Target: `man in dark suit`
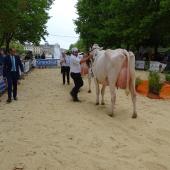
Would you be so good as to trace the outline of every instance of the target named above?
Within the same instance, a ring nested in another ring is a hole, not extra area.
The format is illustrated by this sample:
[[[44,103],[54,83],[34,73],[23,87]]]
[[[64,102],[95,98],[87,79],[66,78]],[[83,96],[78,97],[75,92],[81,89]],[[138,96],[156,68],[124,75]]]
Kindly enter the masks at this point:
[[[20,76],[19,71],[19,67],[21,71],[24,72],[23,66],[19,56],[16,55],[16,50],[14,49],[10,49],[9,54],[10,55],[7,55],[4,59],[3,76],[5,78],[6,78],[8,86],[8,96],[7,103],[10,103],[12,98],[12,93],[13,91],[13,96],[14,100],[17,100],[17,82]]]

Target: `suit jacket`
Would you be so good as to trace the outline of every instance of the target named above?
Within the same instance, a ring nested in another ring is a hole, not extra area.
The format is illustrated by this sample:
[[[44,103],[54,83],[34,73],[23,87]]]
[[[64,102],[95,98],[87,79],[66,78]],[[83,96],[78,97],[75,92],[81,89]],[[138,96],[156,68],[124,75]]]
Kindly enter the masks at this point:
[[[1,54],[0,56],[0,66],[3,65],[4,59],[4,58]]]
[[[3,77],[9,77],[11,74],[12,65],[11,56],[9,55],[7,55],[4,59],[3,75]],[[20,76],[19,71],[19,67],[23,73],[24,71],[23,66],[19,56],[15,56],[15,60],[16,74],[18,80]]]

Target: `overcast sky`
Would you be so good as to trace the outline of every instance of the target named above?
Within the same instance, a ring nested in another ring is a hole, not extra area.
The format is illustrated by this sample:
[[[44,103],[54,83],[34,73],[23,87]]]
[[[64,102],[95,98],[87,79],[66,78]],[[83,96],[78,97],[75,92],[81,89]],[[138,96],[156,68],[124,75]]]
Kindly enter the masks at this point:
[[[74,43],[78,40],[78,36],[80,36],[75,33],[75,26],[73,22],[73,19],[76,19],[77,17],[75,5],[77,1],[78,0],[55,0],[53,5],[49,12],[49,14],[51,17],[48,22],[47,25],[47,30],[49,34],[49,35],[46,39],[49,44],[53,44],[58,43],[62,49],[63,48],[68,49],[70,45],[70,44]],[[40,43],[44,43],[43,41]]]

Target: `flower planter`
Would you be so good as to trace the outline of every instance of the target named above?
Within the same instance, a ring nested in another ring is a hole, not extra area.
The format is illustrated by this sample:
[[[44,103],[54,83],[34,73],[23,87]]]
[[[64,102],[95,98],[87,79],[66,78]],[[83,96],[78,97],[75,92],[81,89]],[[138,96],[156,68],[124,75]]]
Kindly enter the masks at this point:
[[[147,80],[143,80],[141,84],[137,86],[136,91],[140,94],[148,97],[152,99],[170,99],[170,84],[164,83],[164,84],[161,90],[159,95],[157,94],[149,93],[148,90],[148,82]]]
[[[148,93],[147,96],[148,98],[153,99],[162,99],[158,94],[150,93]]]

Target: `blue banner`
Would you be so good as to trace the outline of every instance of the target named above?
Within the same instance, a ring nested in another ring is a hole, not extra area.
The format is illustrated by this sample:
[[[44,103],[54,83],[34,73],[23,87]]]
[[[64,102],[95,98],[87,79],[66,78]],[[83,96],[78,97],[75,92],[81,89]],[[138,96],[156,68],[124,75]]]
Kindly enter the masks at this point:
[[[0,93],[3,93],[5,90],[6,89],[6,85],[3,79],[0,79]]]
[[[58,64],[58,63],[57,59],[36,59],[36,66],[57,66]]]
[[[3,79],[3,68],[4,67],[0,66],[0,93],[3,93],[5,91],[6,87],[6,85]]]
[[[0,77],[3,76],[3,68],[4,67],[0,66]]]

